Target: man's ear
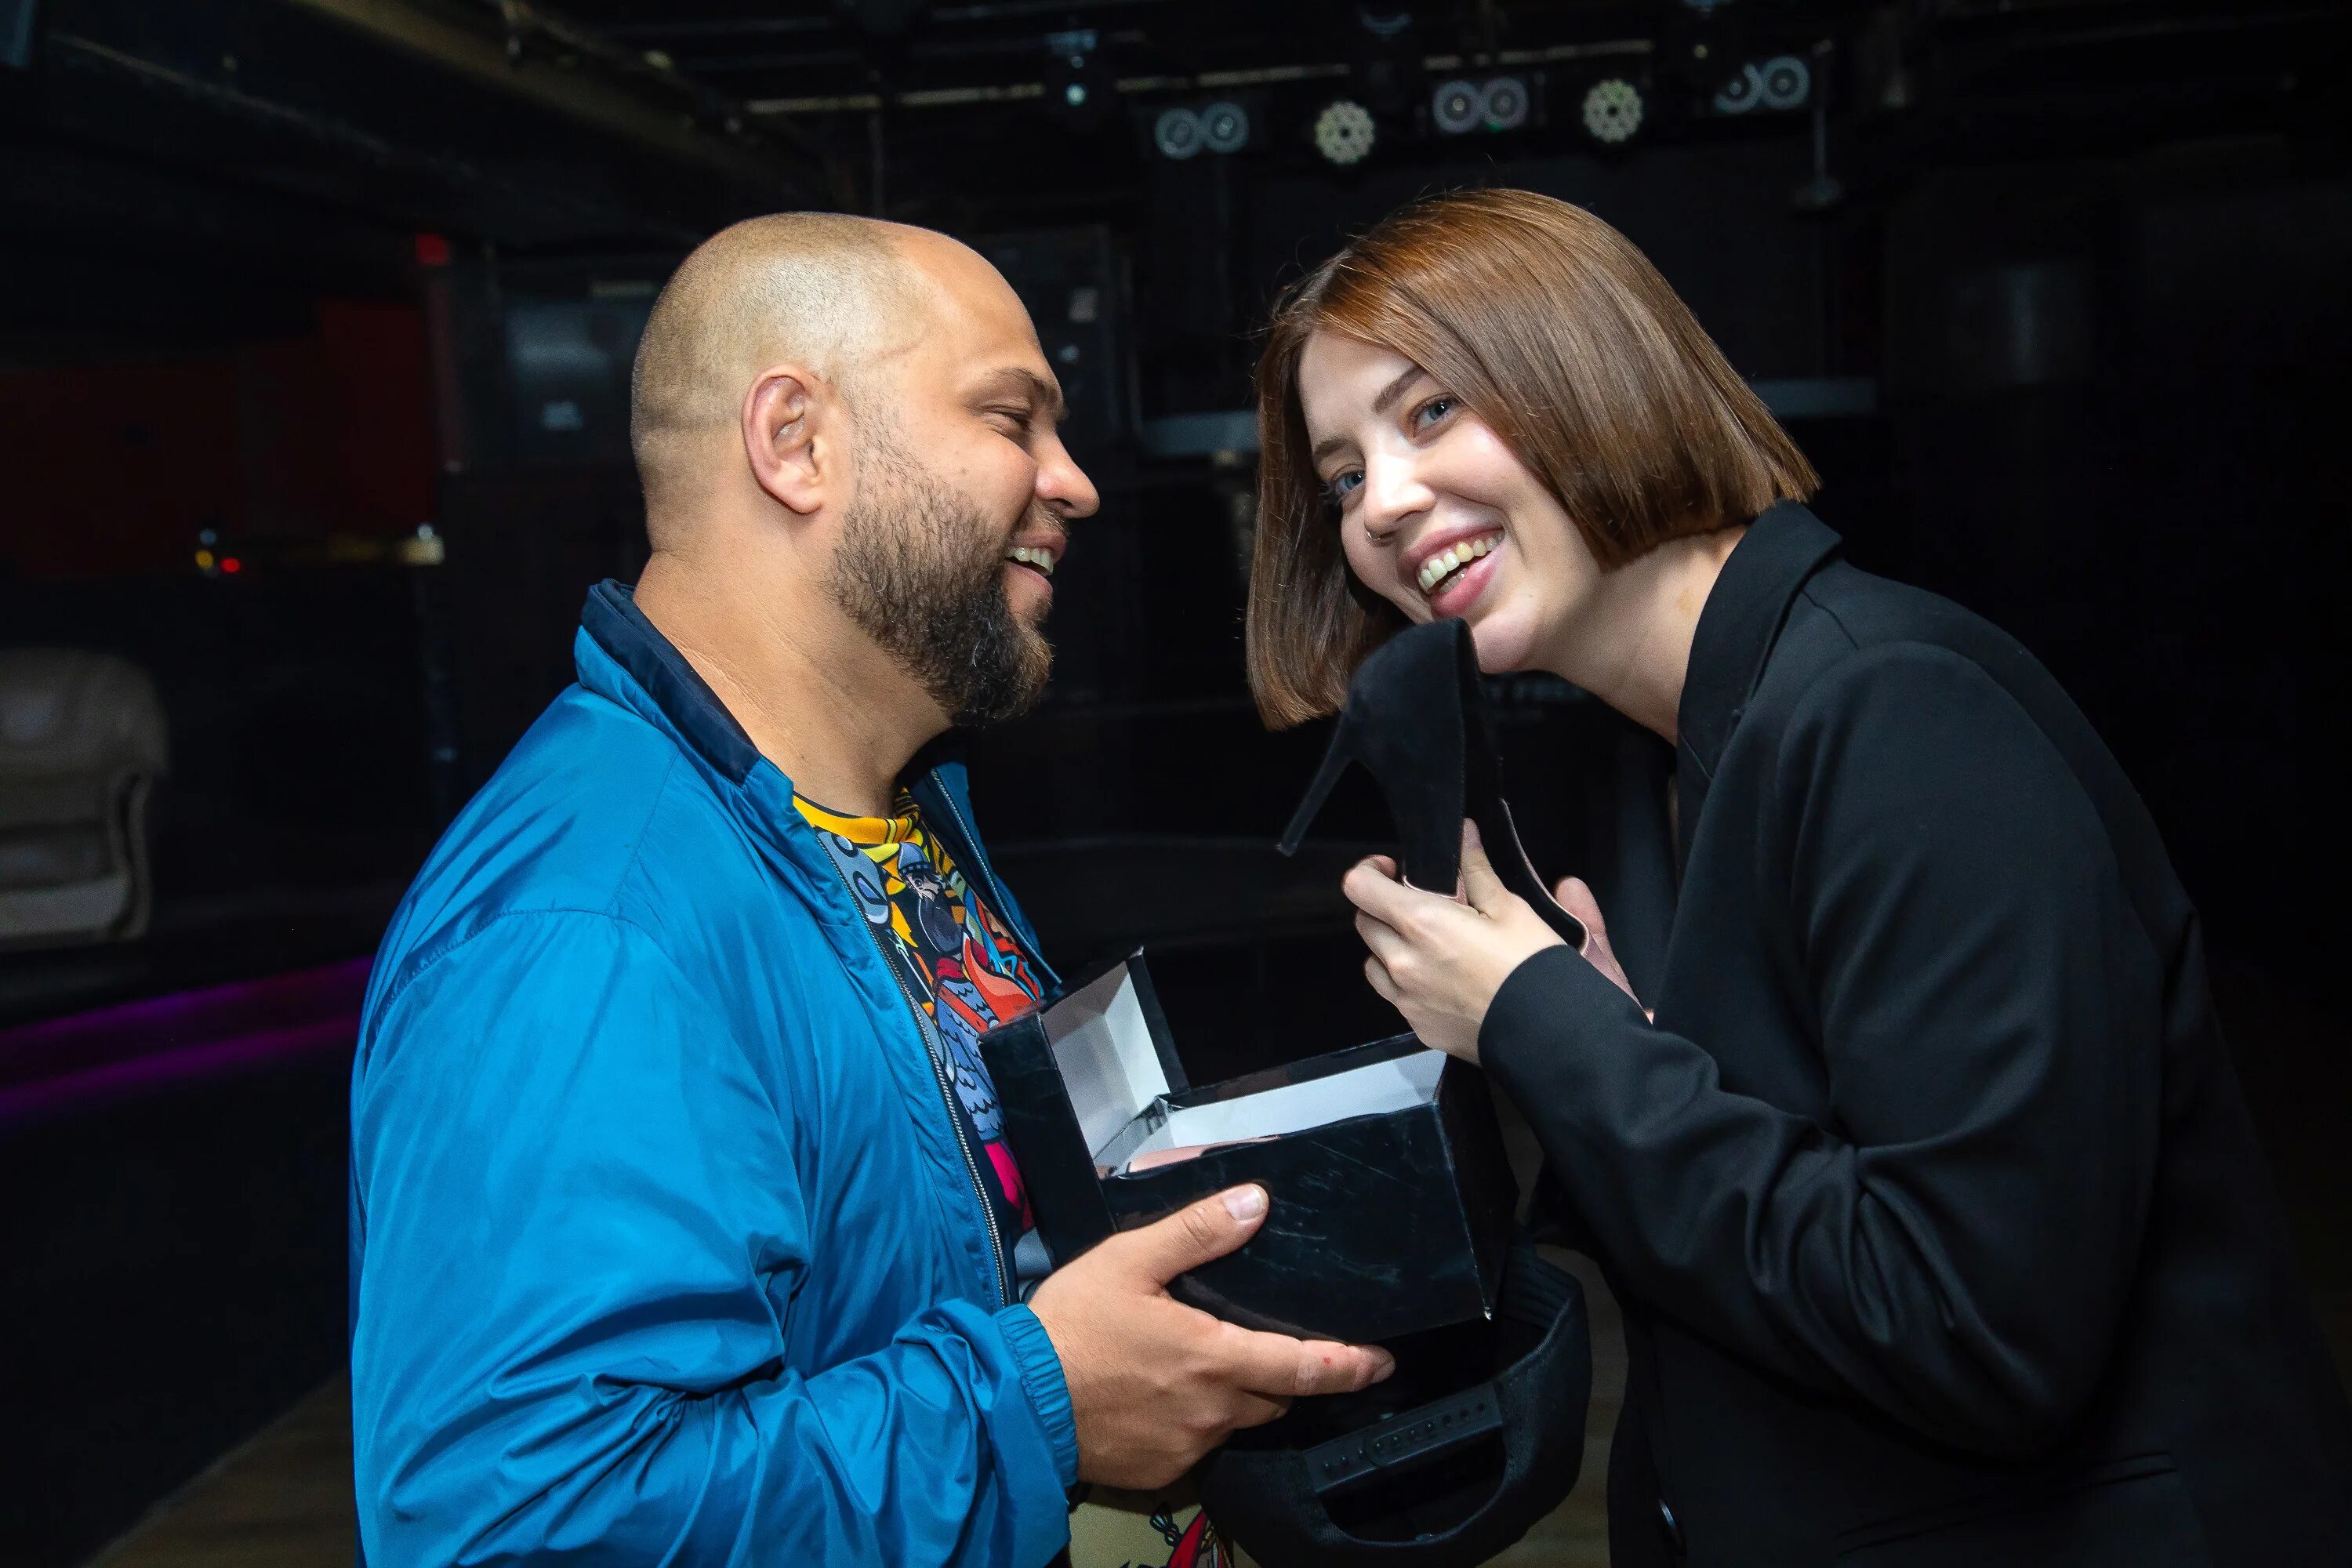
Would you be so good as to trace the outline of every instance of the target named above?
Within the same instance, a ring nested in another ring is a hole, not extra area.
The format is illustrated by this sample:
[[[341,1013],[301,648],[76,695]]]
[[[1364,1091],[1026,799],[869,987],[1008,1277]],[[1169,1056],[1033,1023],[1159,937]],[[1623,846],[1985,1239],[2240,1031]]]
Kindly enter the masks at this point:
[[[840,437],[839,403],[830,384],[802,366],[782,363],[761,372],[747,392],[741,409],[741,437],[754,479],[766,493],[797,515],[812,515],[831,500],[847,480],[845,447]]]

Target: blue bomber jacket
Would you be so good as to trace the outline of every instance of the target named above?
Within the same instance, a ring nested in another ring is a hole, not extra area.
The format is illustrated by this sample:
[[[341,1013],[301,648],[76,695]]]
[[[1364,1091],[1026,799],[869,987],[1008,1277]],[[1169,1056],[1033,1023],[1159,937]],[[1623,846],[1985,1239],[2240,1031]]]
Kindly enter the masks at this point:
[[[351,1270],[355,1472],[363,1557],[374,1568],[489,1563],[1042,1565],[1064,1545],[1076,1441],[1061,1367],[1036,1318],[1009,1297],[1010,1263],[922,1017],[894,983],[846,886],[793,803],[793,788],[615,583],[592,592],[575,647],[579,683],[560,696],[437,845],[394,919],[371,979],[352,1079]],[[913,788],[935,830],[1036,957],[1028,923],[986,867],[957,763],[928,768]]]

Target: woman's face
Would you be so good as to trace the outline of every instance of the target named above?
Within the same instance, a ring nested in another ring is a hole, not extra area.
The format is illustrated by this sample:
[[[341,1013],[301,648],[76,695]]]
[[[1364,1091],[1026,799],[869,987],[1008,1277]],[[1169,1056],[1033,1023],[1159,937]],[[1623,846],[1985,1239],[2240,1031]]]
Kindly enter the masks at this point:
[[[1312,335],[1301,356],[1298,386],[1315,470],[1336,504],[1346,559],[1356,576],[1416,622],[1457,616],[1470,623],[1482,668],[1490,673],[1541,667],[1591,598],[1602,574],[1580,535],[1557,500],[1483,420],[1431,375],[1396,352],[1331,331]]]

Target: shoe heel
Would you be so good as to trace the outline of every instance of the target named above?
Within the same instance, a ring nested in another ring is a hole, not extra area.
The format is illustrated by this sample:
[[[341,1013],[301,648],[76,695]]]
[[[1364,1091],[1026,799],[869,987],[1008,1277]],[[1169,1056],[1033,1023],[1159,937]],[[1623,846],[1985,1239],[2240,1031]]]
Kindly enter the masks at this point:
[[[1358,760],[1356,745],[1351,731],[1351,715],[1343,713],[1337,724],[1320,766],[1277,845],[1279,851],[1286,857],[1293,856],[1338,782],[1349,765]]]

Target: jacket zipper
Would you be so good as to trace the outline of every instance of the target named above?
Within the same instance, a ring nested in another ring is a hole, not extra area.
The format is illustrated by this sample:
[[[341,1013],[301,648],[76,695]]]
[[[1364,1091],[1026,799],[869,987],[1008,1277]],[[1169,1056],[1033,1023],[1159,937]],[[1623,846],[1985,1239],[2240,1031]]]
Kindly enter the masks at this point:
[[[933,1026],[908,988],[871,923],[864,918],[855,888],[836,863],[833,868],[849,895],[852,906],[859,908],[858,923],[865,928],[885,968],[909,1008],[932,1066],[935,1078],[986,1229],[1002,1305],[1010,1305],[1013,1296],[1004,1247],[992,1200],[982,1184],[977,1160],[965,1133],[964,1124]]]

